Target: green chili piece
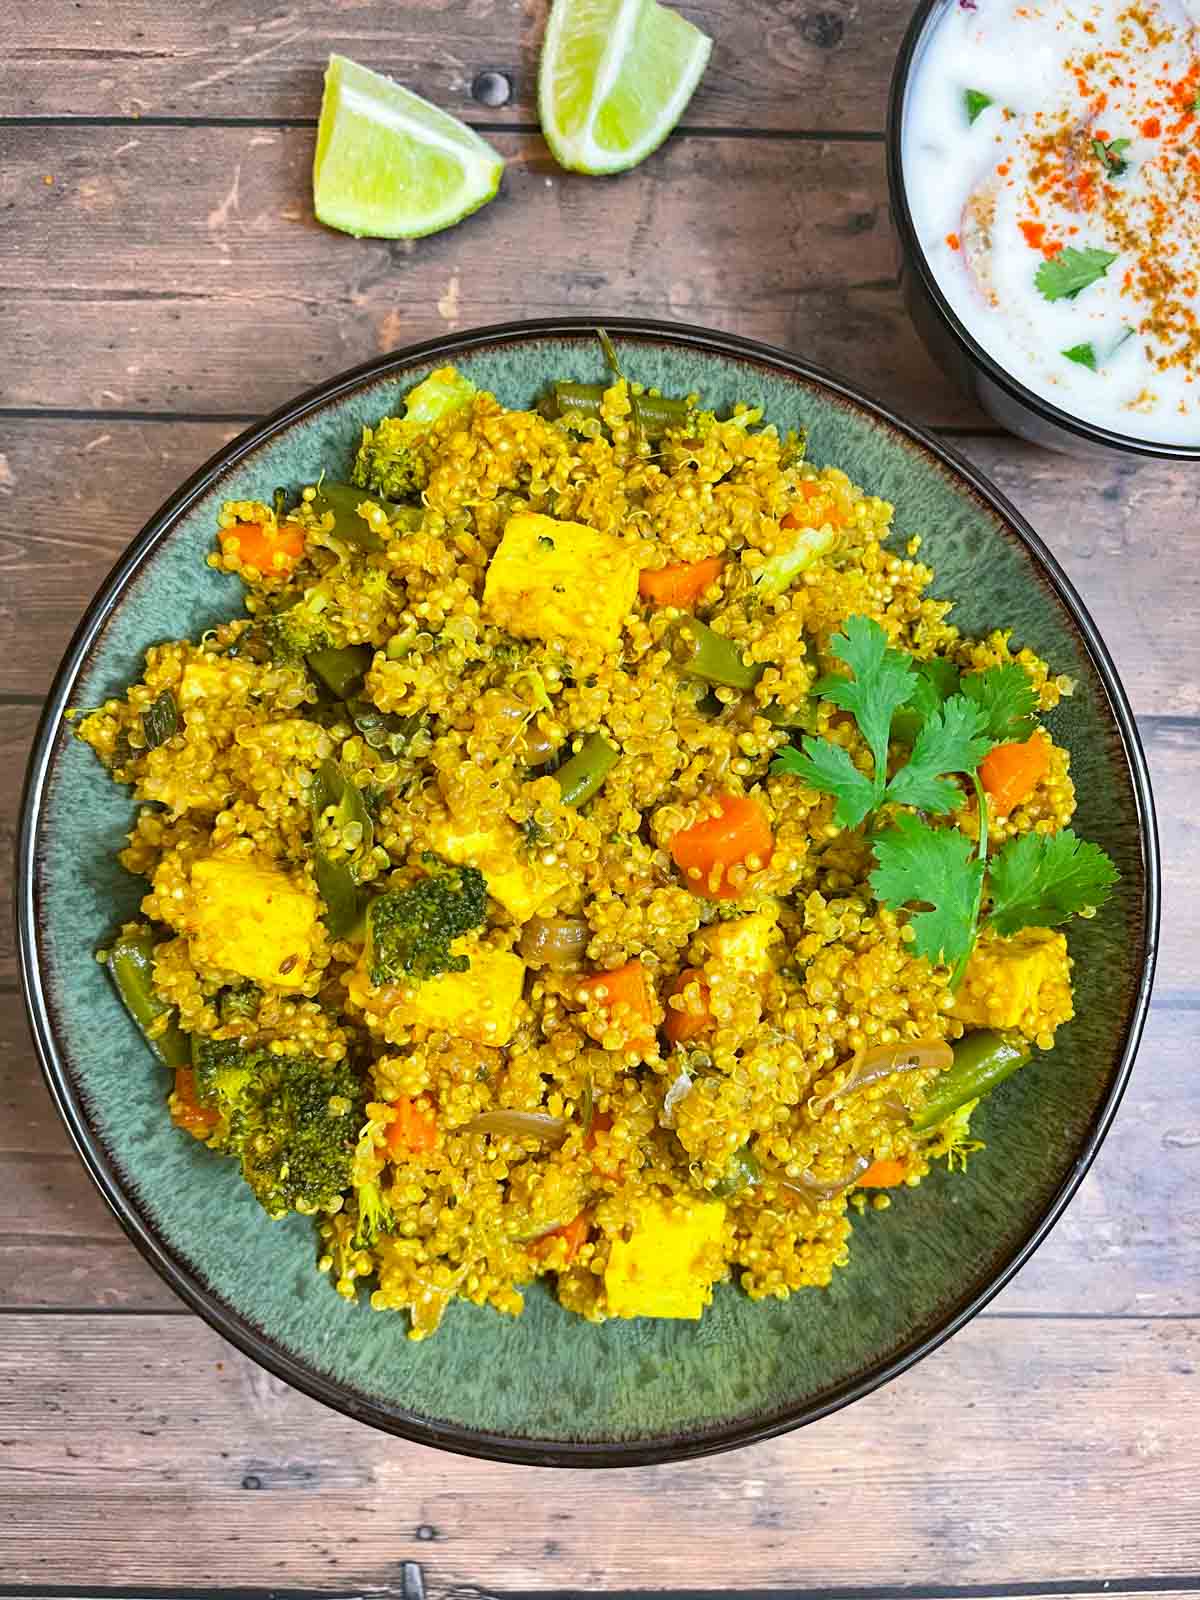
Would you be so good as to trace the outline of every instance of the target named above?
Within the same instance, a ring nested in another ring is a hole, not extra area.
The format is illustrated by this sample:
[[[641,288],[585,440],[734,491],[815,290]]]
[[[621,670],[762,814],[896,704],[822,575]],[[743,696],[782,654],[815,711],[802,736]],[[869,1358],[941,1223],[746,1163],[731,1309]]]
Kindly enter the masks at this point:
[[[131,932],[122,932],[109,949],[106,964],[122,1002],[161,1064],[172,1069],[187,1065],[190,1060],[190,1048],[186,1037],[176,1023],[174,1009],[160,999],[153,987],[154,941],[150,927],[140,926]],[[162,1028],[153,1026],[164,1016],[170,1018]]]
[[[753,688],[763,669],[761,665],[746,663],[737,644],[716,632],[700,621],[691,617],[683,619],[676,625],[672,648],[674,659],[687,675],[709,683],[746,690]]]
[[[543,411],[553,419],[570,415],[600,419],[602,400],[607,387],[603,384],[586,384],[565,381],[555,383],[542,404]],[[642,431],[648,439],[660,438],[668,429],[683,427],[692,411],[686,400],[643,394],[636,396],[637,412]]]
[[[580,750],[568,759],[555,775],[559,783],[564,804],[577,808],[583,805],[599,791],[607,775],[619,758],[620,753],[601,733],[592,733],[585,741]]]
[[[179,718],[176,702],[170,690],[163,690],[142,715],[142,725],[147,749],[152,750],[165,743],[176,734],[179,728]]]
[[[759,1162],[749,1150],[743,1149],[734,1152],[729,1158],[725,1172],[719,1180],[709,1188],[710,1195],[717,1199],[727,1199],[757,1185],[762,1180],[762,1170]]]
[[[311,652],[305,658],[308,666],[321,682],[340,700],[346,700],[358,692],[375,653],[369,645],[333,647]]]
[[[381,506],[393,527],[402,531],[412,531],[419,527],[423,517],[423,509],[419,507],[400,505],[351,484],[322,481],[310,506],[319,515],[333,514],[334,520],[334,533],[340,539],[370,554],[384,551],[387,543],[359,513],[358,507],[366,502]]]
[[[326,909],[325,922],[333,938],[347,938],[361,922],[362,898],[353,863],[371,850],[374,841],[373,824],[362,791],[346,776],[337,762],[327,758],[318,765],[310,790],[313,859],[317,886]],[[333,812],[332,824],[342,833],[349,825],[357,824],[360,831],[357,843],[342,857],[331,855],[322,842],[321,832],[331,808]]]
[[[913,1131],[923,1132],[936,1127],[963,1105],[984,1095],[1030,1060],[1031,1048],[1023,1039],[989,1030],[981,1030],[966,1034],[953,1047],[954,1062],[934,1083],[925,1104],[912,1118]]]

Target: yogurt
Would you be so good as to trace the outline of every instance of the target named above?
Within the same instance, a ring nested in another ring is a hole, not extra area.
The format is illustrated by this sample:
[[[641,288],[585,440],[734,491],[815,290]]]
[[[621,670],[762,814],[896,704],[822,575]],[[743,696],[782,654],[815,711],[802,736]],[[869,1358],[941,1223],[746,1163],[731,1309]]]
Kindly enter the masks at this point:
[[[914,226],[932,271],[958,318],[1000,367],[1030,390],[1078,419],[1151,443],[1200,444],[1200,0],[946,0],[909,78],[903,121],[901,159]]]

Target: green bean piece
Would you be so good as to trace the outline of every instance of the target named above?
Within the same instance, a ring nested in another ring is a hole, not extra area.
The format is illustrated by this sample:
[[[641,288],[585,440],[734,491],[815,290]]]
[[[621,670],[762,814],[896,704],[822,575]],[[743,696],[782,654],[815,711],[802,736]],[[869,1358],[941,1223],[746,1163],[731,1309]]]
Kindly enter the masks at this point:
[[[425,718],[422,713],[399,714],[381,712],[370,700],[353,696],[345,702],[345,710],[356,731],[368,746],[378,752],[386,752],[396,758],[405,753],[413,737],[424,724]]]
[[[319,764],[310,789],[312,840],[315,875],[319,892],[326,908],[325,923],[333,938],[347,938],[359,926],[364,902],[354,868],[354,863],[371,850],[374,842],[373,824],[362,791],[346,776],[337,762],[327,758]],[[322,828],[331,825],[342,831],[356,823],[360,831],[358,840],[343,857],[331,854],[322,841]],[[331,809],[334,813],[330,824],[326,815]]]
[[[753,688],[763,669],[761,665],[744,662],[741,650],[735,642],[719,634],[697,619],[683,618],[676,626],[672,646],[673,658],[687,675],[709,683],[745,690]]]
[[[585,741],[579,751],[569,758],[555,774],[560,786],[563,803],[578,808],[592,798],[599,790],[608,774],[619,758],[620,753],[601,733],[592,733]]]
[[[369,645],[332,647],[310,652],[305,658],[308,666],[320,681],[340,700],[350,699],[360,689],[375,653]]]
[[[165,743],[176,734],[179,728],[178,710],[175,699],[170,690],[163,690],[141,716],[143,731],[147,750],[152,750]]]
[[[401,531],[413,531],[420,526],[423,516],[423,508],[399,505],[351,484],[323,481],[310,505],[318,515],[332,514],[334,518],[334,533],[339,538],[368,554],[384,551],[387,543],[359,513],[358,507],[365,502],[376,504],[383,509],[393,527]]]
[[[729,1158],[725,1172],[715,1184],[711,1185],[708,1192],[716,1199],[730,1198],[760,1183],[762,1178],[762,1169],[756,1157],[746,1148],[734,1152]]]
[[[982,1097],[1030,1060],[1031,1048],[1023,1039],[989,1030],[981,1030],[966,1034],[953,1047],[954,1063],[934,1082],[926,1102],[912,1117],[913,1131],[924,1132],[937,1126],[964,1104]]]
[[[190,1062],[189,1042],[175,1020],[174,1009],[161,1000],[153,988],[154,940],[149,927],[140,926],[132,932],[122,932],[110,947],[106,964],[123,1004],[160,1063],[173,1070]],[[153,1027],[164,1016],[170,1018],[164,1027]]]
[[[606,385],[558,381],[544,400],[543,410],[553,419],[571,415],[599,419]],[[638,420],[647,439],[661,438],[668,429],[684,426],[693,411],[686,400],[643,394],[636,396]]]

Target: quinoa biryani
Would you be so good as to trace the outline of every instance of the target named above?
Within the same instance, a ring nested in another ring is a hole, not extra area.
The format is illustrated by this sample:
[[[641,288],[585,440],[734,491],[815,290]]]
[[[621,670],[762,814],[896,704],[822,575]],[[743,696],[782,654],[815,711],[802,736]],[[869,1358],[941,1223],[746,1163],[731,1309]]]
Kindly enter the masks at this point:
[[[140,920],[111,931],[99,955],[165,1075],[163,1117],[228,1161],[231,1204],[241,1177],[268,1217],[312,1216],[317,1266],[345,1298],[406,1313],[412,1338],[428,1336],[456,1297],[517,1315],[525,1285],[545,1277],[564,1307],[586,1318],[698,1317],[726,1278],[755,1300],[824,1284],[848,1261],[852,1219],[982,1148],[969,1129],[973,1107],[1072,1018],[1071,961],[1062,923],[1096,913],[1116,876],[1108,857],[1069,829],[1075,794],[1051,714],[1073,685],[1003,631],[968,639],[950,622],[915,539],[889,546],[891,508],[742,405],[722,420],[693,397],[663,397],[625,381],[609,348],[611,384],[552,383],[536,411],[510,410],[449,367],[432,373],[314,484],[223,506],[209,563],[245,584],[245,612],[200,637],[151,646],[139,682],[72,725],[139,806],[121,863],[148,882]]]

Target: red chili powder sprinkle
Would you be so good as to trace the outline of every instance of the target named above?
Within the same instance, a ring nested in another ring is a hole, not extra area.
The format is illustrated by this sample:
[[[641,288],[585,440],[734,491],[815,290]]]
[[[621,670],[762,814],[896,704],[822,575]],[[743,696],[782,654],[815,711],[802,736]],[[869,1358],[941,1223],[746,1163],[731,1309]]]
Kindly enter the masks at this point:
[[[959,237],[956,233],[952,232],[946,235],[945,241],[951,250],[957,252],[961,247],[961,242]]]
[[[1141,131],[1144,137],[1149,138],[1156,138],[1160,136],[1161,132],[1161,125],[1160,120],[1156,117],[1149,117],[1141,124]]]
[[[1030,248],[1040,251],[1044,249],[1045,229],[1045,224],[1027,221],[1021,221],[1018,225],[1022,234]]]

